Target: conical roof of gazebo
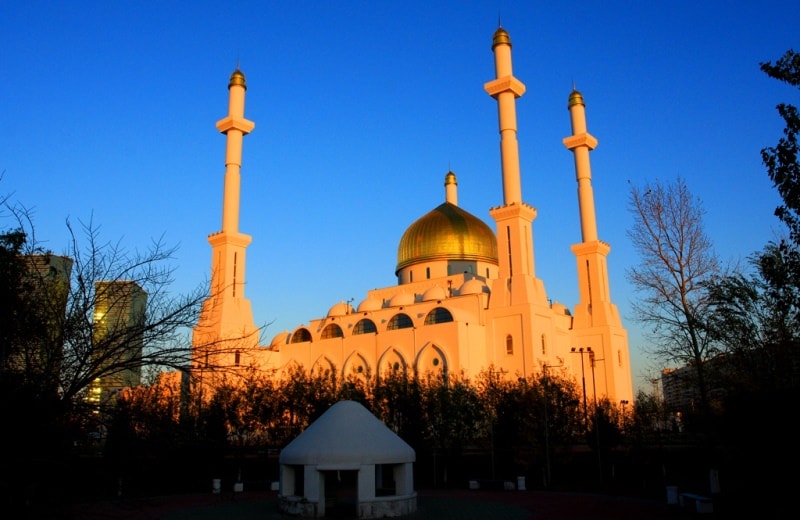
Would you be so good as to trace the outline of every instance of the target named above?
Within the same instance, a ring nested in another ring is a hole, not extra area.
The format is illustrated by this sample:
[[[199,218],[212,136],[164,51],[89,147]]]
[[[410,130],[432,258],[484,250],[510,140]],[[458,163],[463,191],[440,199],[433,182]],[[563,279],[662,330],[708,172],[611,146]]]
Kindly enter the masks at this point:
[[[361,404],[354,401],[338,401],[280,452],[279,464],[334,466],[351,466],[355,464],[395,464],[415,461],[415,452],[412,448]]]

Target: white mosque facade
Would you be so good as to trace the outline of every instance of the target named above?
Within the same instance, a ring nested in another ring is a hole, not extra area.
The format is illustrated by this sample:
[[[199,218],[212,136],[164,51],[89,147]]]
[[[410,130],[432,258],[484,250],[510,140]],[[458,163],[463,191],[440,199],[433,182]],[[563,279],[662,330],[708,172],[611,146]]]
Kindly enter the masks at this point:
[[[282,371],[293,366],[338,373],[339,377],[379,375],[392,370],[409,375],[431,373],[462,374],[472,378],[490,369],[515,379],[537,376],[543,369],[562,370],[584,384],[590,397],[607,398],[612,402],[633,401],[628,338],[617,308],[611,301],[607,264],[610,245],[598,239],[589,155],[598,142],[587,130],[583,95],[573,89],[567,100],[573,133],[562,141],[574,156],[582,242],[573,245],[580,299],[572,310],[547,298],[543,281],[535,275],[533,228],[536,209],[522,201],[515,102],[525,91],[525,85],[513,75],[510,36],[504,28],[498,28],[492,39],[496,77],[483,86],[498,105],[503,200],[489,211],[495,229],[458,206],[457,179],[451,171],[444,176],[444,202],[411,224],[399,241],[396,267],[397,285],[369,291],[356,306],[343,302],[333,305],[326,315],[275,336],[269,345],[260,345],[250,303],[245,296],[246,249],[252,238],[238,230],[242,138],[256,126],[244,117],[245,77],[238,69],[230,76],[228,115],[217,123],[218,130],[226,135],[226,168],[224,185],[222,230],[208,237],[212,248],[211,295],[204,303],[201,316],[193,332],[193,370],[217,367]]]

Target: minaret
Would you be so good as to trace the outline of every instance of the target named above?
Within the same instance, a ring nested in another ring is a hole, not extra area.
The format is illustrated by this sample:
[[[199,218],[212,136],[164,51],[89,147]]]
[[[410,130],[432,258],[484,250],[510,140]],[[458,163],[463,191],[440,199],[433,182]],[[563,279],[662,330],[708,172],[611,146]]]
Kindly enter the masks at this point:
[[[587,130],[584,99],[581,93],[574,89],[569,97],[568,106],[571,115],[572,135],[563,140],[564,145],[573,152],[576,176],[578,185],[578,199],[580,215],[582,242],[572,246],[572,251],[576,255],[578,264],[578,283],[580,294],[580,301],[575,310],[574,326],[577,328],[611,324],[621,326],[621,322],[615,308],[611,308],[606,258],[610,250],[610,245],[597,239],[597,227],[591,179],[589,152],[597,146],[598,142]]]
[[[244,111],[246,84],[244,74],[237,68],[230,77],[228,115],[216,123],[217,130],[226,135],[225,173],[222,210],[222,230],[208,236],[212,250],[211,294],[203,304],[201,315],[193,334],[193,346],[223,357],[214,360],[215,365],[233,364],[233,352],[248,346],[258,346],[258,330],[253,321],[251,305],[244,295],[245,282],[246,248],[252,240],[251,236],[240,233],[238,229],[239,217],[242,151],[243,137],[254,129],[255,123],[244,118]],[[202,363],[208,364],[207,354]]]
[[[532,224],[536,216],[536,209],[522,202],[519,154],[517,138],[516,99],[525,93],[525,85],[512,75],[511,42],[509,34],[501,27],[494,32],[492,48],[494,53],[496,78],[484,85],[485,91],[497,101],[499,125],[503,196],[505,205],[490,209],[490,214],[496,222],[499,259],[498,278],[492,287],[492,294],[502,296],[491,300],[494,305],[510,305],[530,303],[547,304],[543,283],[535,277]]]
[[[574,89],[568,97],[568,107],[571,117],[572,135],[563,139],[564,146],[573,152],[578,195],[582,241],[571,248],[576,257],[580,300],[574,309],[572,326],[573,332],[572,341],[575,346],[592,348],[590,359],[593,375],[597,380],[593,387],[599,394],[612,395],[629,400],[633,398],[627,332],[623,327],[617,307],[611,302],[609,284],[607,261],[610,246],[598,238],[589,156],[589,152],[597,147],[598,142],[587,130],[584,99],[581,93]]]

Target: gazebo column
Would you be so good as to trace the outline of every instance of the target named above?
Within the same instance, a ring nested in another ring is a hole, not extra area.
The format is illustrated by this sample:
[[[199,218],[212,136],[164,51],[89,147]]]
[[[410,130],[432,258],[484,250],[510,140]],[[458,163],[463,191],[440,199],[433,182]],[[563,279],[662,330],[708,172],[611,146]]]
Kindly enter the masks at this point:
[[[304,491],[303,496],[310,502],[319,504],[320,498],[321,485],[320,481],[323,475],[314,465],[304,465]]]
[[[293,496],[295,493],[295,469],[289,465],[281,465],[280,490],[279,492],[281,496]]]
[[[358,472],[358,501],[361,502],[374,499],[376,495],[375,490],[375,465],[371,464],[369,465],[361,465]]]
[[[393,467],[393,473],[396,489],[396,495],[402,496],[411,494],[414,492],[413,479],[413,463],[409,462],[402,464],[398,464]]]

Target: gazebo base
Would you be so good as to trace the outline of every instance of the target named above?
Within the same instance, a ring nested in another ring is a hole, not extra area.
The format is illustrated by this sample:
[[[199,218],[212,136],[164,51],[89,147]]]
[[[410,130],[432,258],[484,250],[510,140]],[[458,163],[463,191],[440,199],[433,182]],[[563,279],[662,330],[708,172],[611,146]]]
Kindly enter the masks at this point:
[[[359,518],[364,519],[401,517],[416,512],[417,508],[417,492],[410,495],[396,496],[382,496],[366,501],[359,502],[356,507]],[[306,518],[320,518],[326,516],[320,510],[319,503],[310,501],[306,497],[296,496],[280,496],[279,505],[281,511],[290,515]]]

